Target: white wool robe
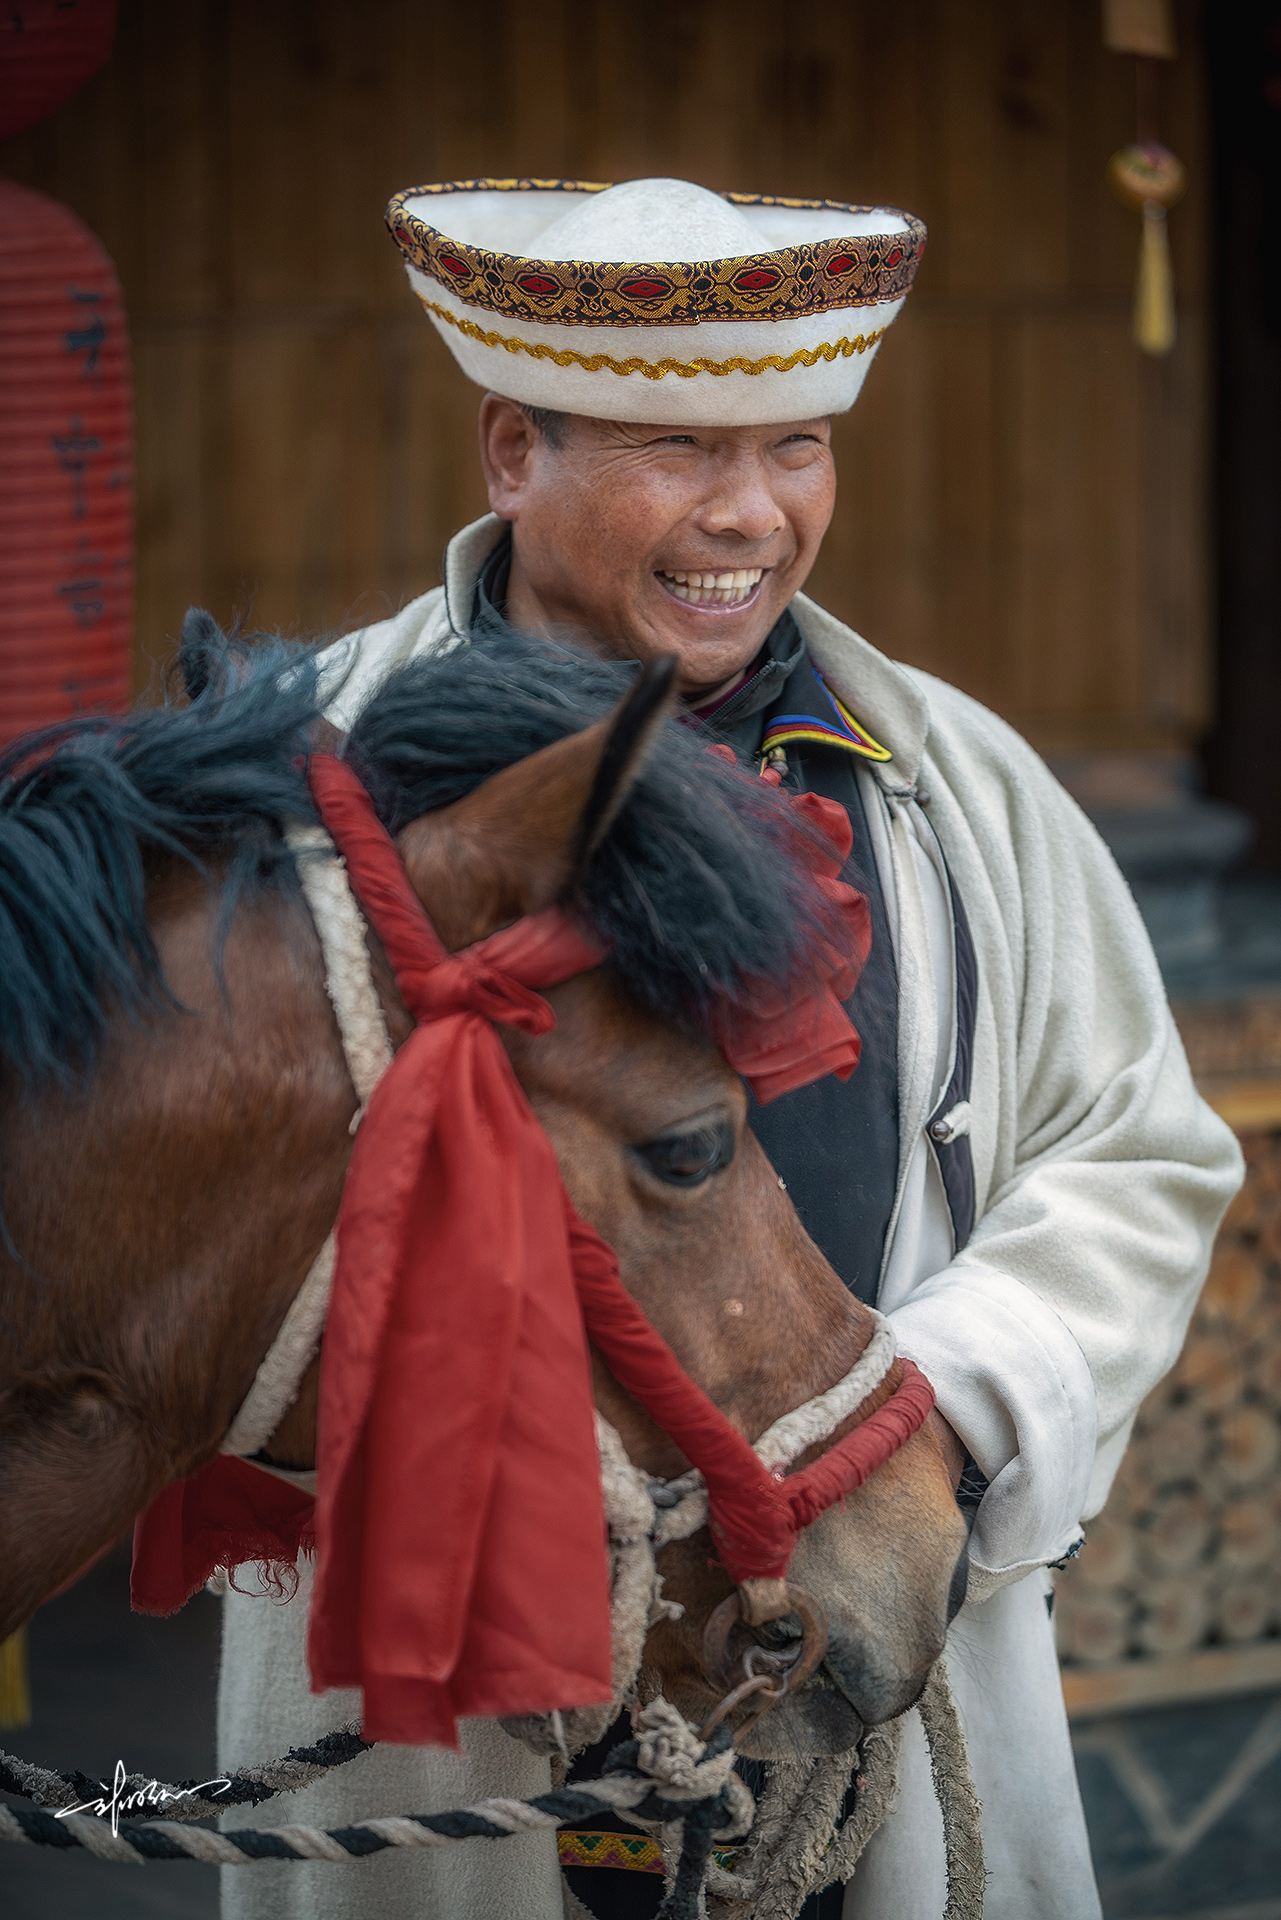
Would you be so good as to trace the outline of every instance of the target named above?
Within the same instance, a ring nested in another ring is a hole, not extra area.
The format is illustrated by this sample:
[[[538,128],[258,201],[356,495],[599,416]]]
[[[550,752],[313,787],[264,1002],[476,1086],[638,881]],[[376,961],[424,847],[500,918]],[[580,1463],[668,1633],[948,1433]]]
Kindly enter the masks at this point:
[[[496,1841],[470,1840],[440,1849],[395,1849],[349,1864],[269,1862],[221,1870],[223,1914],[237,1920],[484,1920],[563,1920],[556,1834],[551,1830]],[[490,1720],[461,1722],[462,1753],[379,1744],[306,1790],[222,1816],[223,1828],[301,1824],[333,1828],[381,1815],[447,1811],[487,1797],[526,1798],[550,1790],[549,1765]],[[359,1692],[310,1693],[305,1657],[306,1616],[314,1574],[312,1562],[303,1562],[297,1597],[285,1604],[262,1593],[251,1567],[236,1575],[243,1592],[225,1596],[219,1699],[219,1766],[225,1770],[282,1754],[360,1716]]]
[[[1046,1605],[1047,1566],[1063,1557],[1105,1499],[1140,1402],[1177,1358],[1221,1216],[1242,1177],[1236,1140],[1196,1094],[1142,920],[1100,837],[1030,748],[992,713],[932,676],[898,666],[802,595],[791,608],[825,680],[893,758],[858,769],[899,967],[900,1175],[881,1279],[880,1306],[893,1318],[900,1346],[932,1379],[940,1407],[990,1482],[974,1524],[970,1597],[949,1633],[948,1662],[984,1810],[988,1920],[1092,1920],[1099,1914]],[[227,1920],[340,1920],[389,1912],[366,1875],[395,1874],[400,1919],[560,1920],[559,1898],[537,1842],[523,1839],[452,1850],[468,1857],[446,1899],[435,1854],[385,1866],[224,1869]],[[227,1600],[219,1764],[268,1758],[352,1713],[348,1696],[310,1697],[303,1668],[304,1600],[287,1605],[233,1596]],[[504,527],[489,515],[450,542],[444,586],[329,650],[333,719],[345,727],[397,665],[456,643],[465,629],[477,576]],[[936,1920],[942,1906],[943,1850],[918,1715],[907,1718],[902,1794],[846,1893],[846,1920]],[[952,926],[940,847],[968,916],[979,976],[969,1123],[976,1187],[976,1227],[959,1254],[925,1125],[950,1077],[955,1038]],[[539,1764],[493,1729],[487,1752],[471,1749],[466,1765],[398,1748],[355,1765],[390,1772],[377,1812],[425,1811],[492,1793],[526,1794]],[[278,1820],[313,1819],[316,1793],[347,1818],[375,1807],[336,1778],[281,1805]],[[493,1853],[530,1849],[518,1891],[497,1891]],[[312,1891],[286,1908],[282,1889],[303,1875]],[[511,1773],[496,1787],[494,1741]]]

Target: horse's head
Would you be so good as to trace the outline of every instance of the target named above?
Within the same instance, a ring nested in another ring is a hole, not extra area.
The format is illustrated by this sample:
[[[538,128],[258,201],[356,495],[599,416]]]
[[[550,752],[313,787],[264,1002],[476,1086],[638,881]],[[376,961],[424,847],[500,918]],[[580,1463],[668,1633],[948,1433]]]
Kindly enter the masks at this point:
[[[690,1374],[749,1439],[845,1375],[871,1336],[874,1322],[811,1242],[748,1124],[745,1088],[708,1035],[706,1019],[717,997],[743,991],[747,975],[802,976],[808,882],[788,864],[795,833],[783,800],[743,781],[668,726],[660,687],[584,728],[570,686],[611,686],[610,669],[545,654],[542,675],[518,654],[480,649],[406,672],[373,704],[352,735],[417,890],[447,946],[456,950],[568,894],[613,942],[609,962],[548,992],[558,1023],[545,1037],[503,1033],[518,1077],[553,1143],[573,1203],[617,1252],[625,1285]],[[862,1488],[806,1529],[791,1574],[822,1603],[832,1637],[823,1667],[756,1728],[752,1752],[839,1751],[916,1699],[964,1589],[964,1530],[936,1439],[922,1429]],[[666,1597],[683,1603],[683,1618],[653,1628],[646,1651],[670,1698],[696,1718],[718,1697],[700,1662],[703,1625],[732,1588],[706,1530],[663,1551]],[[642,1470],[670,1478],[688,1462],[596,1358],[596,1401]],[[469,778],[450,765],[451,702],[470,708],[472,734],[491,733]],[[782,1646],[796,1629],[786,1618],[753,1632],[765,1646]],[[524,726],[551,741],[533,753],[505,751]],[[403,749],[405,716],[417,706],[419,748]],[[897,1382],[895,1372],[855,1419],[865,1416]]]

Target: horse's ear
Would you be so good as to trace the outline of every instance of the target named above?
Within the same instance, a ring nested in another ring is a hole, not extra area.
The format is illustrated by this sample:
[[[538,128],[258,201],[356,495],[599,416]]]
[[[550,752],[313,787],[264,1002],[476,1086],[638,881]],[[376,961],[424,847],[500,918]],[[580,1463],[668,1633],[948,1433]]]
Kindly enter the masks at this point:
[[[397,843],[411,881],[448,949],[455,950],[556,901],[579,879],[614,821],[672,706],[676,658],[666,657],[648,666],[612,715],[495,774],[461,801],[409,824],[399,835]]]
[[[227,648],[227,640],[214,617],[202,608],[190,607],[183,619],[178,660],[184,686],[190,701],[196,701],[209,685],[216,663]]]
[[[612,825],[674,702],[674,688],[678,659],[676,655],[665,655],[648,664],[625,699],[610,718],[609,731],[586,805],[580,818],[571,878],[579,880]]]

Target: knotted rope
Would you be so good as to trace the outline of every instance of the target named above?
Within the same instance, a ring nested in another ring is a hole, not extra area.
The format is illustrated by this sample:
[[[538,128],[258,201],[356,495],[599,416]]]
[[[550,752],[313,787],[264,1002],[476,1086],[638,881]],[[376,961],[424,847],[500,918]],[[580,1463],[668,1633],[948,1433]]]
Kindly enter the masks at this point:
[[[852,1877],[861,1854],[894,1805],[902,1728],[900,1720],[868,1731],[858,1747],[803,1762],[773,1762],[747,1838],[731,1871],[706,1855],[704,1869],[709,1913],[717,1920],[794,1920],[808,1896]],[[659,1619],[677,1617],[683,1609],[664,1599],[655,1557],[667,1543],[688,1537],[707,1523],[708,1502],[701,1475],[692,1471],[671,1482],[649,1477],[633,1465],[616,1430],[598,1414],[597,1433],[611,1559],[614,1701],[568,1713],[503,1720],[504,1728],[539,1752],[567,1757],[600,1740],[624,1704],[633,1706],[647,1632]],[[933,1785],[943,1818],[948,1888],[943,1920],[981,1920],[985,1885],[980,1806],[943,1660],[932,1670],[918,1705],[929,1747]],[[878,1314],[874,1337],[850,1373],[832,1389],[779,1420],[757,1441],[755,1450],[768,1466],[783,1469],[808,1448],[822,1441],[877,1388],[895,1361],[891,1322]],[[661,1834],[670,1892],[675,1884],[674,1845]],[[851,1784],[857,1789],[856,1805],[843,1824],[839,1816]]]
[[[631,1463],[618,1432],[597,1413],[596,1428],[610,1555],[613,1697],[610,1702],[557,1714],[505,1718],[504,1729],[541,1754],[573,1754],[597,1742],[633,1697],[647,1633],[660,1620],[680,1617],[681,1607],[662,1598],[663,1577],[657,1570],[656,1556],[668,1543],[687,1538],[709,1523],[709,1502],[703,1476],[694,1469],[669,1482],[646,1474]],[[872,1338],[850,1371],[830,1389],[778,1419],[756,1442],[753,1450],[764,1465],[779,1473],[810,1448],[826,1439],[878,1389],[895,1362],[895,1341],[890,1321],[872,1309],[875,1325]]]

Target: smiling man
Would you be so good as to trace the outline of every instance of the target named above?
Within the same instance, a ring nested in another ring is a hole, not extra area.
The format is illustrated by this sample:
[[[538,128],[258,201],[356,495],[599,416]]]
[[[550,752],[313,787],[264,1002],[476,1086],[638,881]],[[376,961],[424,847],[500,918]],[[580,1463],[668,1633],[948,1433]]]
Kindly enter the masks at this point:
[[[505,596],[506,617],[519,628],[569,631],[620,658],[646,660],[675,652],[680,657],[679,691],[690,706],[701,709],[740,688],[815,562],[835,504],[836,480],[827,418],[771,426],[670,428],[527,410],[491,391],[481,403],[481,457],[493,510],[514,529]],[[781,663],[767,680],[771,690],[782,690]]]
[[[1082,1521],[1102,1506],[1140,1401],[1176,1358],[1219,1220],[1240,1176],[1234,1140],[1196,1096],[1134,903],[1098,837],[1029,748],[996,718],[942,682],[895,664],[803,594],[837,497],[828,420],[851,405],[909,286],[925,238],[920,223],[891,209],[717,195],[675,180],[599,189],[521,181],[456,183],[397,195],[388,216],[423,307],[467,375],[483,387],[479,447],[493,512],[449,543],[444,585],[334,649],[345,676],[332,716],[346,726],[391,670],[423,651],[474,643],[504,624],[550,633],[626,662],[678,654],[686,721],[753,771],[839,801],[854,832],[850,876],[869,895],[874,947],[850,1010],[866,1041],[860,1070],[752,1108],[752,1124],[812,1237],[850,1289],[879,1306],[938,1391],[934,1427],[971,1525],[969,1596],[950,1627],[949,1661],[984,1813],[988,1920],[1090,1920],[1099,1913],[1058,1681],[1045,1570],[1079,1547]],[[230,1594],[226,1619],[221,1764],[260,1759],[341,1719],[351,1702],[308,1701],[301,1655],[304,1610]],[[229,1914],[445,1913],[552,1920],[556,1888],[482,1879],[515,1871],[505,1842],[462,1897],[380,1862],[362,1868],[363,1907],[329,1867],[264,1868],[230,1877]],[[900,1798],[843,1896],[845,1920],[936,1920],[944,1901],[944,1848],[918,1716],[905,1722]],[[437,1778],[434,1794],[537,1791],[533,1758],[492,1730],[469,1752],[472,1774]],[[602,1920],[654,1912],[662,1885],[656,1876],[585,1867],[571,1871],[574,1897]],[[364,1756],[362,1812],[425,1804],[410,1780]],[[332,1824],[351,1813],[342,1781],[293,1798],[281,1817]]]

